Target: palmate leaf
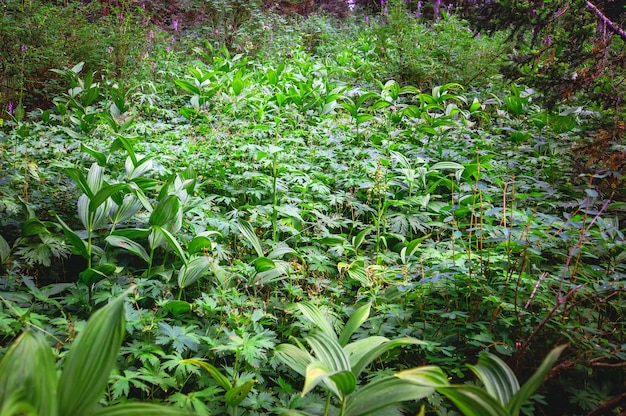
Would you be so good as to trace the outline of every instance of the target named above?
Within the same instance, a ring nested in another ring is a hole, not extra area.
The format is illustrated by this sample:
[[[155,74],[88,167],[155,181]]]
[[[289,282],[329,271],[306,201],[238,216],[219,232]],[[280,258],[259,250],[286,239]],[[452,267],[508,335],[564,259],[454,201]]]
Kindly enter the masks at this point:
[[[58,392],[59,414],[66,416],[83,416],[89,414],[93,414],[94,408],[104,392],[106,386],[125,333],[124,300],[126,295],[134,288],[130,288],[122,295],[112,301],[107,305],[93,314],[82,331],[78,335],[67,355],[63,371],[59,379]]]

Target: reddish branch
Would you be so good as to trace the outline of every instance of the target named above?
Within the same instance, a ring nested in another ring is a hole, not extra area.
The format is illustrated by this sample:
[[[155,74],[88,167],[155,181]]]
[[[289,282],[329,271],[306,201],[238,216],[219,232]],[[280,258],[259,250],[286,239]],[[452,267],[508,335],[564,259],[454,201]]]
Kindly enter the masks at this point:
[[[592,9],[604,23],[608,27],[615,33],[619,35],[626,42],[626,31],[617,24],[604,15],[601,10],[598,9],[594,4],[589,1],[586,1],[586,5]]]
[[[600,406],[591,412],[586,415],[589,416],[598,416],[607,414],[607,412],[615,408],[620,405],[622,401],[626,401],[626,392],[624,392],[616,396],[604,403]]]

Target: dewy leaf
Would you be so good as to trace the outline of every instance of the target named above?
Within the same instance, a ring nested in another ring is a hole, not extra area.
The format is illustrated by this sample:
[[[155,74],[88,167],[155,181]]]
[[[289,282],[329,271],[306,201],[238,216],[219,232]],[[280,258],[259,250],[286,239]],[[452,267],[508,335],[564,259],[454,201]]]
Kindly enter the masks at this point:
[[[28,329],[12,344],[0,363],[0,408],[4,408],[11,396],[15,395],[32,406],[39,416],[57,416],[57,375],[51,348],[42,335]]]
[[[73,343],[67,355],[63,370],[59,380],[58,392],[59,406],[59,414],[65,416],[81,416],[93,414],[95,406],[101,398],[109,379],[111,371],[116,360],[125,332],[124,300],[126,296],[133,289],[132,287],[123,294],[104,307],[94,313]]]

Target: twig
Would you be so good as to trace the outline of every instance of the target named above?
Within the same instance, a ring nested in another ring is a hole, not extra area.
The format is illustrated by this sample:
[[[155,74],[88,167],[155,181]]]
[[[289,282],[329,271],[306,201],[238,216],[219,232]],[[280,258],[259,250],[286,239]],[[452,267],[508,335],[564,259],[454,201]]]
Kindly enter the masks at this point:
[[[626,392],[622,392],[622,393],[610,399],[586,415],[589,416],[598,416],[606,414],[610,410],[616,408],[621,402],[626,400]]]
[[[619,25],[612,21],[602,13],[602,11],[597,8],[594,4],[589,1],[586,1],[586,5],[592,9],[605,24],[607,26],[615,33],[619,35],[626,42],[626,31],[619,26]]]

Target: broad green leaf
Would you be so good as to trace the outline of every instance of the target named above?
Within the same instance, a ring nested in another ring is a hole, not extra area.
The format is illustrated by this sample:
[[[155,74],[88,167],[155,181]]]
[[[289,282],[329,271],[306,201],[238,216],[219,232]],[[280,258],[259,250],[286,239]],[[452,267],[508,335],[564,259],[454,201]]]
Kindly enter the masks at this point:
[[[411,337],[398,338],[391,340],[380,340],[381,337],[370,337],[352,343],[347,345],[345,349],[350,355],[350,360],[353,373],[358,377],[361,372],[373,361],[383,354],[397,347],[405,345],[424,345],[428,343]]]
[[[64,234],[66,238],[70,243],[76,252],[86,259],[88,260],[90,258],[90,254],[88,250],[86,242],[84,241],[63,222],[58,215],[56,217],[63,230]]]
[[[195,236],[187,245],[187,250],[190,255],[207,252],[213,250],[213,242],[206,236]]]
[[[144,247],[132,240],[128,238],[116,235],[110,235],[105,238],[106,242],[113,246],[121,248],[134,254],[138,256],[143,259],[146,263],[150,263],[150,258]]]
[[[264,257],[263,251],[261,246],[261,242],[255,233],[253,228],[250,223],[244,220],[239,220],[237,224],[240,231],[246,239],[253,247],[256,252],[258,257]]]
[[[264,272],[275,268],[276,266],[275,262],[272,260],[268,258],[264,257],[259,257],[254,261],[254,265],[257,272]]]
[[[184,313],[190,312],[193,306],[188,302],[176,300],[173,300],[166,303],[165,307],[170,313],[176,317]]]
[[[89,211],[94,212],[99,207],[108,199],[114,194],[126,189],[128,185],[121,183],[111,185],[107,185],[103,187],[97,192],[94,195],[89,202]]]
[[[36,218],[28,218],[22,225],[22,236],[29,236],[41,234],[48,234],[50,233],[45,225],[41,221]]]
[[[370,313],[371,308],[371,304],[368,303],[355,310],[348,321],[345,325],[340,335],[338,340],[339,344],[343,347],[349,342],[351,337],[355,330],[359,328],[368,318]]]
[[[100,152],[89,147],[83,144],[81,144],[81,151],[87,153],[95,158],[99,165],[103,167],[106,166],[107,160],[107,159],[104,153]]]
[[[157,204],[150,216],[149,223],[153,226],[166,227],[174,224],[180,211],[180,200],[174,195],[168,195]]]
[[[59,414],[66,416],[81,416],[93,414],[95,406],[102,397],[125,334],[124,300],[127,294],[135,288],[131,287],[123,294],[112,301],[107,305],[94,313],[85,326],[74,341],[67,355],[58,386]]]
[[[506,409],[495,398],[479,387],[472,385],[452,385],[445,387],[440,387],[436,388],[437,392],[445,396],[452,401],[465,416],[510,416]]]
[[[353,393],[356,388],[356,378],[352,372],[348,370],[344,370],[346,371],[337,372],[329,376],[330,380],[336,385],[337,389],[341,395],[340,396],[342,399],[349,395]]]
[[[67,168],[63,171],[77,184],[81,191],[89,197],[93,196],[93,193],[88,183],[87,179],[84,175],[82,171],[76,168]]]
[[[156,233],[156,235],[162,236],[166,240],[168,244],[174,251],[181,260],[186,261],[187,257],[184,251],[174,236],[170,232],[163,228],[159,226],[152,226],[153,230],[153,234]]]
[[[477,365],[467,365],[483,383],[486,391],[498,400],[502,404],[506,406],[509,401],[512,397],[519,389],[519,383],[514,373],[501,359],[494,355],[489,353],[481,353]]]
[[[549,373],[552,367],[557,361],[559,357],[567,345],[562,345],[556,347],[552,350],[550,352],[542,362],[540,366],[534,374],[522,385],[520,389],[511,399],[506,406],[510,416],[518,416],[521,408],[526,402],[541,385]]]
[[[137,160],[134,149],[132,143],[129,138],[119,135],[113,142],[110,147],[110,152],[112,153],[118,149],[122,148],[126,150],[134,165],[137,165]]]
[[[362,416],[370,414],[396,403],[413,400],[418,400],[431,395],[434,391],[433,387],[415,385],[394,377],[387,377],[372,382],[361,388],[356,391],[347,398],[347,402],[345,410],[345,416]]]
[[[105,263],[85,270],[79,273],[79,279],[86,285],[91,285],[108,277],[116,270],[116,265],[109,263]]]
[[[181,363],[188,363],[196,365],[202,368],[207,371],[220,386],[226,391],[232,390],[232,385],[228,379],[213,365],[201,360],[193,359],[186,359],[181,361]]]
[[[413,384],[435,388],[442,387],[446,387],[450,385],[449,381],[447,377],[440,367],[436,366],[424,366],[415,368],[397,373],[394,376]]]
[[[330,337],[323,332],[318,330],[313,330],[306,338],[306,340],[310,345],[317,359],[328,366],[331,371],[336,372],[347,370],[350,370],[350,363],[346,354],[337,341],[336,337]]]
[[[39,416],[54,416],[58,415],[57,406],[57,377],[53,354],[51,348],[42,335],[27,328],[12,344],[0,363],[0,408],[4,408],[13,395],[31,405]]]
[[[190,415],[192,414],[182,409],[174,408],[176,407],[158,404],[148,403],[132,403],[128,402],[125,403],[98,409],[89,414],[91,416],[180,416]]]
[[[373,116],[369,114],[359,114],[356,118],[356,124],[361,124],[367,121],[374,119],[374,116]]]
[[[309,392],[315,388],[318,384],[328,377],[334,373],[326,364],[320,361],[313,361],[307,366],[305,374],[305,379],[303,389],[301,395],[304,396]]]
[[[10,256],[11,248],[8,243],[1,234],[0,237],[0,264],[2,264],[6,262]]]
[[[430,167],[430,170],[442,170],[447,169],[460,170],[464,168],[464,166],[458,163],[454,162],[439,162],[437,163],[436,163]]]
[[[122,203],[116,208],[113,218],[113,222],[116,224],[129,220],[131,218],[141,209],[142,205],[138,198],[134,194],[129,194],[124,196]]]
[[[202,95],[202,92],[199,87],[195,85],[195,84],[185,80],[179,79],[175,79],[174,82],[177,86],[184,90],[193,94]]]
[[[208,257],[202,256],[197,256],[192,258],[184,265],[183,265],[179,271],[178,278],[178,285],[181,289],[187,287],[195,282],[207,272],[211,266],[211,264]]]
[[[274,348],[274,354],[279,360],[301,375],[305,377],[307,366],[314,361],[314,357],[306,351],[290,344],[280,344]]]
[[[319,308],[311,303],[306,301],[302,301],[297,304],[298,309],[300,310],[305,318],[319,328],[325,334],[329,337],[336,340],[336,334],[332,326],[326,317]]]
[[[104,171],[102,167],[97,163],[93,163],[87,174],[87,183],[92,195],[89,195],[91,200],[95,194],[100,190],[104,180]]]
[[[367,227],[356,235],[352,240],[353,245],[356,250],[358,250],[364,240],[366,235],[374,229],[374,227]]]
[[[256,382],[256,380],[250,380],[245,383],[239,386],[233,388],[229,390],[225,393],[225,400],[228,405],[234,408],[238,406],[245,398],[248,394],[253,386]]]

